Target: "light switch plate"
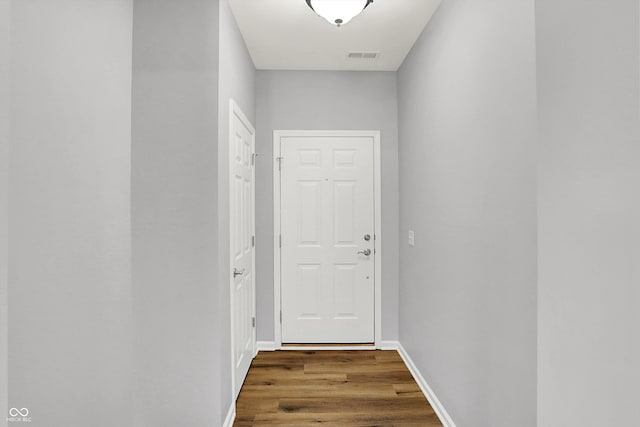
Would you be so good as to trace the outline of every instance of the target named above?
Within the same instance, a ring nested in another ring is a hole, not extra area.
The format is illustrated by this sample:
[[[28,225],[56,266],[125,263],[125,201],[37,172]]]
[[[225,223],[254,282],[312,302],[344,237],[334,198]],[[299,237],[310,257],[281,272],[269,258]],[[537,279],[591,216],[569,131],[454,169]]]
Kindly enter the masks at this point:
[[[408,233],[408,245],[411,246],[415,246],[415,234],[413,230],[409,230]]]

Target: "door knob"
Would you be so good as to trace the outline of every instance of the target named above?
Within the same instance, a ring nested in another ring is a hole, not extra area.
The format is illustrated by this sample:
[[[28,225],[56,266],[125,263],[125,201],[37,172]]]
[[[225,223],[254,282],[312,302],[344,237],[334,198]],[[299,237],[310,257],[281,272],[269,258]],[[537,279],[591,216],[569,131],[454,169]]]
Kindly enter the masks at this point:
[[[366,249],[363,251],[359,251],[358,254],[361,254],[366,256],[370,256],[371,255],[371,251],[370,249]]]
[[[245,269],[243,269],[240,271],[238,271],[235,267],[233,271],[233,276],[234,278],[238,276],[239,275],[243,275],[245,273]]]

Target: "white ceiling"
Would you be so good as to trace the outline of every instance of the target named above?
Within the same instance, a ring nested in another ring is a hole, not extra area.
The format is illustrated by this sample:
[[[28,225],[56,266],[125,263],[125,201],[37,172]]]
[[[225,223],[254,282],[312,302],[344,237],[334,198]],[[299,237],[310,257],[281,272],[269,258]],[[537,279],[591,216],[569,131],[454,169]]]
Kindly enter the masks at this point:
[[[257,69],[270,70],[359,70],[390,71],[397,70],[442,0],[376,0],[350,22],[339,28],[332,25],[314,13],[307,5],[305,0],[230,0],[231,6],[252,58]],[[378,59],[348,59],[348,52],[380,52]]]

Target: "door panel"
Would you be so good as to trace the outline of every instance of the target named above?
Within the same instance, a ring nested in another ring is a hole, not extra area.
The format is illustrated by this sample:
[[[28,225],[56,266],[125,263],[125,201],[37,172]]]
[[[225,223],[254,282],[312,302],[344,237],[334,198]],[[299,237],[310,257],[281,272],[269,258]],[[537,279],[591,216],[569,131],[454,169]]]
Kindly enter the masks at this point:
[[[362,137],[288,137],[281,140],[281,229],[282,235],[281,270],[282,343],[370,343],[374,341],[374,169],[373,138]],[[373,237],[369,242],[363,238],[367,234]],[[368,256],[362,253],[367,249],[371,251]]]
[[[232,106],[231,134],[232,140],[230,166],[231,179],[230,194],[230,222],[232,265],[233,341],[234,392],[237,397],[247,373],[254,355],[255,343],[254,321],[255,293],[254,265],[255,261],[253,242],[254,230],[254,172],[253,168],[254,132],[247,120],[237,111],[237,107]]]

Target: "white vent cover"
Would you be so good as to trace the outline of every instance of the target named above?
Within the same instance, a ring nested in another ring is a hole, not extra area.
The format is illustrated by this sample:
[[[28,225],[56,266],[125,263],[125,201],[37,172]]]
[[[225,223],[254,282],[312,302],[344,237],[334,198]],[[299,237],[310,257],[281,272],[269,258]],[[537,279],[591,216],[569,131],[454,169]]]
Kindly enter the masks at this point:
[[[364,59],[373,60],[377,59],[380,55],[380,52],[349,52],[347,56],[350,59]]]

